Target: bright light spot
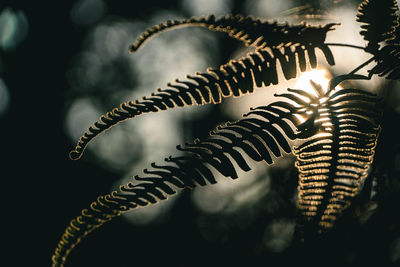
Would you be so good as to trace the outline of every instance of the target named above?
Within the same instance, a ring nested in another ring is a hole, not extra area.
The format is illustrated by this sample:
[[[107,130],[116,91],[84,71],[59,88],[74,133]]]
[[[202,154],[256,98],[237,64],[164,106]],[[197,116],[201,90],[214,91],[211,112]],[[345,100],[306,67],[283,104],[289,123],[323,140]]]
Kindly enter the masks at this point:
[[[306,120],[304,116],[302,116],[299,114],[293,114],[300,122],[301,123],[305,122],[305,120]]]
[[[10,9],[12,8],[5,8],[0,14],[0,47],[4,49],[4,50],[8,50],[14,48],[21,42],[25,39],[28,31],[28,22],[23,12],[19,11],[15,12]]]
[[[310,82],[310,80],[311,80],[320,85],[321,85],[322,89],[326,92],[328,87],[329,79],[327,76],[327,72],[326,70],[318,69],[319,70],[314,70],[302,73],[297,82],[295,86],[296,89],[301,89],[313,94],[317,96],[317,93],[312,86]]]

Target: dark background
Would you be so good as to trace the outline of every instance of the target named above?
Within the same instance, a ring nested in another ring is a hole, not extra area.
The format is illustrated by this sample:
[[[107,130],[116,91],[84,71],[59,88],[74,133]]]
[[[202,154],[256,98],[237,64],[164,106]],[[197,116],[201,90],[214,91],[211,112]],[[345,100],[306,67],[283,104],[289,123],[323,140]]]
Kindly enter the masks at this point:
[[[51,257],[58,241],[69,221],[99,195],[108,193],[121,174],[103,166],[90,151],[82,160],[74,162],[68,159],[68,153],[76,143],[66,134],[64,120],[70,104],[79,94],[72,91],[66,74],[71,68],[73,60],[84,46],[85,37],[91,29],[111,16],[145,20],[158,10],[174,10],[184,16],[191,16],[181,8],[181,1],[147,1],[104,1],[107,7],[104,16],[89,25],[77,25],[71,22],[71,9],[76,1],[0,1],[0,11],[7,7],[24,12],[29,24],[29,30],[25,38],[13,49],[0,49],[1,64],[0,75],[9,89],[10,100],[7,110],[0,116],[2,151],[2,225],[5,261],[9,258],[10,266],[49,266]],[[265,230],[267,225],[276,218],[294,219],[296,213],[294,204],[288,200],[295,194],[297,183],[295,169],[275,169],[271,173],[274,196],[279,199],[277,208],[272,212],[267,210],[263,202],[270,200],[271,194],[261,199],[252,215],[255,219],[244,227],[238,227],[235,222],[248,214],[244,211],[230,215],[206,214],[192,205],[190,192],[184,191],[168,215],[162,222],[139,226],[132,225],[123,218],[118,218],[87,237],[70,255],[66,266],[244,266],[289,266],[295,264],[327,264],[360,266],[364,265],[395,266],[399,263],[399,209],[400,199],[399,176],[399,147],[398,134],[399,114],[394,111],[397,105],[387,106],[383,125],[384,129],[377,153],[375,177],[379,185],[373,202],[379,206],[372,211],[367,207],[372,203],[367,192],[356,199],[354,206],[346,212],[333,231],[326,236],[301,244],[294,239],[283,251],[273,252],[265,246]],[[184,122],[183,127],[193,127],[191,132],[201,136],[221,121],[229,119],[216,105],[206,115]],[[222,35],[218,35],[218,45],[213,53],[217,56],[216,63],[221,64],[227,61],[240,44]],[[243,13],[243,1],[232,1],[231,13]],[[202,226],[211,237],[207,239],[198,225],[201,217]],[[307,1],[319,8],[319,1]],[[304,5],[306,1],[297,1],[294,5]],[[327,6],[334,1],[320,1]],[[364,213],[367,219],[363,221],[359,219]],[[397,255],[397,262],[393,262],[393,255]]]

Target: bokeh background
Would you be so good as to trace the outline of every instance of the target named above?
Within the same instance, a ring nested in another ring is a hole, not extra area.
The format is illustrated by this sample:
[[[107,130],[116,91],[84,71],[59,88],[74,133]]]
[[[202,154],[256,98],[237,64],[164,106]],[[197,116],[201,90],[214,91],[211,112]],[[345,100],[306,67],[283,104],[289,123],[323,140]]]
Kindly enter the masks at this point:
[[[229,60],[243,55],[250,50],[224,34],[193,27],[166,32],[151,40],[135,54],[128,53],[128,47],[145,29],[166,20],[213,14],[242,14],[295,23],[305,20],[313,24],[341,22],[342,26],[329,35],[329,41],[364,45],[355,16],[359,1],[309,0],[172,0],[120,1],[98,0],[50,1],[2,1],[0,5],[0,116],[2,151],[2,209],[4,261],[10,257],[11,266],[50,266],[51,255],[68,222],[100,195],[105,194],[127,182],[152,162],[161,162],[164,157],[174,153],[176,145],[204,136],[217,125],[228,120],[236,120],[251,107],[268,104],[272,99],[273,92],[296,86],[296,81],[284,82],[277,87],[257,89],[256,94],[226,101],[222,105],[183,108],[147,115],[119,124],[92,142],[81,160],[75,162],[68,160],[68,154],[84,130],[100,116],[120,103],[147,95],[177,78],[223,64]],[[217,185],[182,191],[168,201],[127,213],[87,237],[70,256],[67,266],[288,266],[295,264],[318,265],[322,264],[398,266],[400,262],[400,152],[397,126],[400,122],[400,89],[398,83],[375,79],[367,83],[353,85],[372,91],[382,91],[387,94],[382,137],[379,144],[375,166],[363,191],[330,234],[301,245],[295,236],[297,180],[292,155],[279,160],[273,166],[253,165],[253,170],[234,181],[220,177]],[[370,56],[350,48],[333,48],[337,63],[335,67],[327,70],[331,75],[347,73]],[[327,68],[322,61],[319,68]]]

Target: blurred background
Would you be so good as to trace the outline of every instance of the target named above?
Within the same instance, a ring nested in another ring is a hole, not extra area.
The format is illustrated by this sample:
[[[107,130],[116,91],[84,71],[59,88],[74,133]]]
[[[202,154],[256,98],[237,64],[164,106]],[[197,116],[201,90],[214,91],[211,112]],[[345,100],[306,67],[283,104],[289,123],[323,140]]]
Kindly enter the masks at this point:
[[[159,162],[175,152],[175,146],[198,137],[204,137],[217,125],[225,121],[239,119],[250,107],[269,104],[273,93],[298,86],[295,81],[283,82],[277,87],[257,89],[256,94],[228,100],[219,105],[182,108],[146,115],[120,124],[91,142],[82,159],[74,162],[67,158],[80,136],[99,116],[126,101],[140,98],[147,95],[177,78],[226,63],[230,59],[240,57],[250,50],[224,34],[193,27],[178,29],[158,35],[133,55],[127,49],[146,28],[167,20],[206,15],[241,14],[296,23],[305,20],[312,24],[323,24],[327,22],[341,22],[342,26],[328,35],[328,41],[364,45],[355,18],[357,7],[361,1],[319,0],[174,0],[120,1],[98,0],[50,1],[2,1],[0,5],[0,114],[2,151],[2,186],[4,254],[11,259],[11,266],[50,266],[50,258],[67,224],[95,199],[128,182],[152,162]],[[345,265],[378,264],[382,266],[398,266],[400,259],[399,205],[400,201],[400,144],[396,128],[400,120],[400,90],[398,83],[376,78],[371,82],[352,85],[387,94],[382,134],[375,162],[368,184],[331,233],[323,238],[300,244],[294,235],[296,210],[297,180],[293,157],[289,155],[272,166],[254,163],[252,172],[241,173],[241,178],[234,181],[221,177],[216,185],[184,191],[157,205],[138,209],[127,213],[87,237],[70,255],[67,266],[222,266],[289,266],[295,263],[313,265],[325,263]],[[348,72],[371,57],[355,49],[334,47],[337,65],[331,69],[321,60],[320,67],[329,76]]]

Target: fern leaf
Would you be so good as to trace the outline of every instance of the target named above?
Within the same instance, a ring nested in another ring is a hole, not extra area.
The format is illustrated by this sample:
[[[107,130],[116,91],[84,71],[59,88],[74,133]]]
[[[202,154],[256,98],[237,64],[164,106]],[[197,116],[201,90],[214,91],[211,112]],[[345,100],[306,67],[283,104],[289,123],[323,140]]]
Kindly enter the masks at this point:
[[[370,76],[376,74],[380,76],[386,76],[386,78],[396,80],[400,79],[400,27],[399,22],[397,1],[394,0],[380,1],[369,0],[362,3],[359,9],[360,13],[358,16],[359,21],[367,24],[363,26],[360,26],[366,30],[361,32],[369,43],[366,49],[366,51],[374,54],[376,63],[377,63],[370,71]],[[381,49],[378,43],[383,41],[387,42]]]
[[[397,16],[398,8],[396,0],[366,0],[360,4],[359,8],[359,12],[357,16],[357,21],[365,24],[361,26],[362,29],[360,33],[368,43],[366,50],[368,52],[375,54],[378,52],[380,46],[379,45],[380,42],[392,40],[394,37],[393,33],[395,28],[398,24]]]
[[[199,72],[194,75],[188,75],[186,81],[176,80],[175,83],[169,83],[167,89],[159,89],[149,97],[143,97],[143,100],[130,101],[121,104],[119,108],[116,108],[104,115],[96,122],[82,135],[75,148],[70,154],[71,159],[79,159],[89,142],[98,135],[106,130],[122,121],[147,113],[195,104],[200,105],[215,103],[219,103],[225,98],[233,96],[238,97],[246,94],[253,93],[256,87],[267,86],[274,84],[278,84],[278,73],[277,62],[279,62],[286,79],[292,79],[297,76],[298,70],[305,71],[307,67],[306,62],[308,60],[312,68],[317,68],[316,48],[319,48],[323,53],[328,63],[334,65],[334,58],[329,47],[323,43],[317,46],[310,44],[305,45],[299,45],[287,46],[283,48],[273,48],[270,53],[266,50],[258,50],[247,55],[237,60],[233,60],[217,69],[210,68],[204,73]]]
[[[390,40],[386,46],[385,46],[377,53],[376,57],[377,65],[369,72],[372,74],[377,74],[380,76],[386,76],[387,79],[398,80],[400,79],[400,24],[395,28],[394,35],[394,39]]]
[[[184,155],[165,158],[167,165],[158,165],[153,162],[151,170],[144,169],[144,176],[135,176],[136,184],[131,183],[125,186],[121,186],[120,190],[99,198],[91,204],[89,208],[82,211],[81,215],[71,221],[60,241],[52,258],[53,266],[63,266],[71,250],[87,235],[123,212],[137,207],[156,203],[160,200],[165,200],[168,196],[176,193],[175,188],[192,188],[199,185],[213,184],[217,182],[212,171],[213,169],[224,176],[234,179],[239,178],[233,164],[235,164],[244,171],[251,170],[243,155],[246,155],[255,162],[265,161],[268,165],[273,163],[272,156],[278,157],[282,155],[282,150],[287,153],[292,153],[288,140],[299,138],[295,130],[301,126],[301,122],[295,114],[302,113],[305,108],[302,97],[309,96],[308,106],[313,96],[304,92],[293,90],[288,94],[282,96],[288,101],[278,101],[263,107],[253,108],[249,113],[244,115],[244,119],[217,127],[215,131],[211,132],[209,137],[201,142],[197,140],[193,143],[187,143],[184,147],[178,146],[178,150],[183,151]]]
[[[213,31],[226,33],[231,37],[242,42],[247,46],[251,46],[260,49],[267,47],[278,47],[289,44],[298,44],[305,45],[310,43],[315,45],[324,43],[327,32],[333,30],[333,26],[339,25],[335,23],[328,24],[324,26],[312,26],[305,23],[298,25],[279,24],[276,22],[270,22],[250,16],[245,17],[241,15],[228,15],[218,18],[213,15],[209,15],[211,16],[198,18],[194,17],[182,20],[169,20],[163,23],[153,26],[140,35],[136,42],[130,48],[131,52],[137,51],[145,42],[154,36],[164,31],[178,27],[189,26],[198,26],[206,28]]]
[[[379,100],[375,95],[355,89],[343,89],[330,95],[327,101],[315,106],[313,113],[313,118],[316,135],[293,150],[298,159],[295,164],[299,172],[299,189],[298,206],[306,225],[314,231],[316,226],[321,231],[325,231],[333,226],[335,221],[350,204],[351,199],[357,194],[360,188],[360,181],[367,176],[368,167],[372,162],[377,139],[380,129],[377,122],[380,115]]]

